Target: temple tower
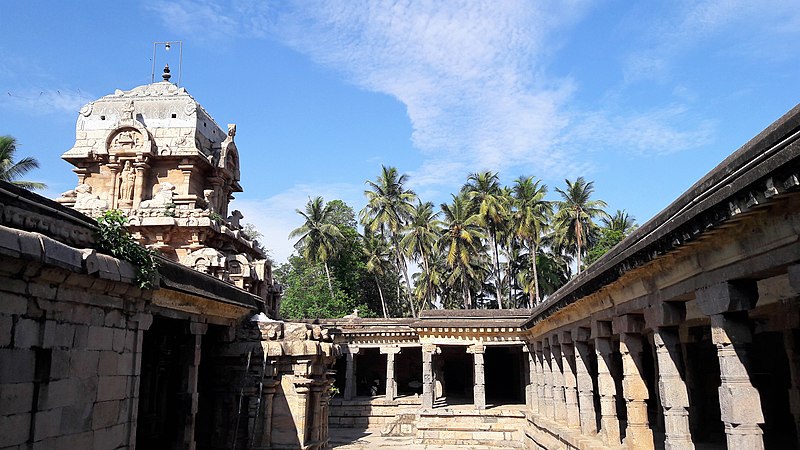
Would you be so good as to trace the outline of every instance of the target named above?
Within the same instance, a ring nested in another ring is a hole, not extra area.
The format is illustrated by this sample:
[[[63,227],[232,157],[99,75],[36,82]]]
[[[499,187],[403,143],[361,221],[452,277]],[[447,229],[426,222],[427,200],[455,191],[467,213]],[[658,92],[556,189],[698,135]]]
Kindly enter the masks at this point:
[[[270,265],[259,245],[242,231],[240,211],[228,211],[234,192],[241,192],[238,149],[235,142],[236,124],[230,124],[224,130],[185,89],[169,82],[170,74],[166,66],[162,81],[107,95],[84,106],[77,117],[75,145],[61,156],[74,166],[78,179],[77,187],[56,200],[95,218],[108,209],[121,209],[128,217],[131,231],[141,244],[158,251],[168,258],[232,283],[265,299],[272,315],[277,311],[278,287],[273,284]]]

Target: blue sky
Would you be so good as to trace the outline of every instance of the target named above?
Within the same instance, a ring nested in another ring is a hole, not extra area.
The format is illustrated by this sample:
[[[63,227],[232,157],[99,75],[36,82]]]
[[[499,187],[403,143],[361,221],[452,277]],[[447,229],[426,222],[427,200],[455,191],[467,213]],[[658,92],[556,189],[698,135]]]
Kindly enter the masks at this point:
[[[595,182],[597,197],[609,202],[609,210],[626,209],[643,224],[726,157],[797,103],[800,67],[800,10],[794,2],[699,1],[695,2],[559,1],[344,1],[175,0],[134,2],[4,2],[0,49],[0,133],[17,137],[20,156],[35,156],[43,166],[28,178],[48,182],[51,197],[74,187],[77,179],[60,155],[72,146],[78,109],[95,98],[150,82],[153,41],[184,41],[182,84],[220,124],[237,123],[243,189],[233,204],[266,235],[265,243],[280,263],[293,250],[285,235],[301,223],[294,211],[315,195],[342,199],[358,210],[363,207],[364,180],[375,179],[383,163],[410,175],[411,187],[424,199],[439,204],[460,188],[470,171],[496,170],[507,185],[520,175],[536,175],[552,189],[582,175]],[[158,65],[169,62],[177,76],[176,52],[157,54]]]

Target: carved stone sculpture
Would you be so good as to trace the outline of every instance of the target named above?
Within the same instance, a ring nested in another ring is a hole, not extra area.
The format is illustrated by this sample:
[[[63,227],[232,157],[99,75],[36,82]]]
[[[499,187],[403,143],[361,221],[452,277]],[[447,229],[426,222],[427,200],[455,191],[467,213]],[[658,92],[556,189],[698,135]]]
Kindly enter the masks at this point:
[[[174,203],[173,200],[175,187],[172,183],[166,182],[162,182],[158,191],[151,200],[146,200],[141,203],[140,208],[163,208]]]
[[[107,201],[99,199],[99,196],[92,194],[92,186],[85,184],[81,184],[75,188],[76,200],[75,205],[75,209],[91,210],[98,209],[103,209],[107,208]]]
[[[130,161],[126,161],[120,177],[120,183],[119,198],[122,200],[132,201],[133,199],[134,189],[136,174],[132,166]]]

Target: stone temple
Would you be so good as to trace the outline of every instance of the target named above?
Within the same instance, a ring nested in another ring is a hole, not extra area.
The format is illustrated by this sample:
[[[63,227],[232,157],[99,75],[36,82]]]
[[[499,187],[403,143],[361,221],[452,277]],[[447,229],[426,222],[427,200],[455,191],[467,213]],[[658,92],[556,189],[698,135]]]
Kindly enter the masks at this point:
[[[79,111],[75,145],[62,156],[76,167],[77,187],[54,201],[0,182],[0,449],[329,449],[332,429],[346,429],[407,439],[421,446],[446,444],[467,448],[588,449],[797,449],[800,430],[800,106],[794,108],[739,149],[628,238],[532,310],[425,311],[419,318],[373,319],[354,317],[309,323],[281,321],[278,315],[280,290],[260,249],[241,229],[242,214],[227,209],[232,194],[241,190],[235,125],[221,129],[187,92],[166,80],[103,97]],[[154,289],[142,290],[136,286],[134,266],[94,250],[96,217],[112,207],[128,215],[135,238],[162,255]]]

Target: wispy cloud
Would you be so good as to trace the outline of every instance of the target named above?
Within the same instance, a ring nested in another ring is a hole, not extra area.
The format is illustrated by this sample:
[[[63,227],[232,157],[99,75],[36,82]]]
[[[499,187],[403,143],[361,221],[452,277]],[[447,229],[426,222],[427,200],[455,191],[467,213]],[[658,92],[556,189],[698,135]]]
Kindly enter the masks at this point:
[[[527,2],[394,2],[389,8],[375,2],[348,2],[318,2],[283,16],[277,23],[276,32],[286,43],[321,64],[341,72],[353,83],[366,89],[391,95],[404,104],[413,127],[412,142],[426,155],[427,162],[415,172],[416,184],[451,182],[455,178],[462,179],[467,172],[488,168],[500,170],[519,165],[552,166],[569,159],[562,150],[554,146],[569,121],[562,109],[574,90],[571,80],[547,76],[542,56],[549,44],[548,33],[575,20],[583,10],[581,2],[561,3],[559,8]]]
[[[294,211],[303,208],[310,198],[321,196],[327,201],[340,199],[349,205],[356,205],[363,204],[363,185],[339,183],[341,184],[319,185],[301,184],[262,200],[235,200],[231,205],[230,210],[239,209],[246,215],[242,223],[252,223],[264,236],[262,244],[271,251],[273,257],[276,262],[285,262],[294,250],[293,246],[294,242],[288,239],[289,232],[303,224],[302,218]]]
[[[713,140],[716,124],[710,120],[698,120],[684,107],[677,105],[670,106],[643,112],[632,112],[627,114],[606,112],[595,112],[581,115],[569,138],[570,145],[576,145],[591,149],[610,149],[623,153],[642,156],[653,155],[664,155],[701,147],[708,144]]]
[[[643,34],[638,38],[648,43],[625,57],[624,75],[627,82],[655,79],[659,80],[669,77],[671,70],[686,51],[697,47],[734,27],[736,32],[724,34],[727,44],[722,46],[727,51],[760,59],[777,59],[795,52],[781,52],[780,47],[793,46],[800,32],[800,11],[793,3],[779,0],[767,0],[756,2],[741,0],[715,1],[709,0],[698,2],[687,2],[670,14],[659,16],[653,22],[642,26]]]
[[[34,89],[29,88],[21,90],[11,90],[0,93],[0,106],[5,106],[40,115],[55,113],[75,113],[80,110],[82,106],[96,98],[90,94],[79,91],[73,91],[65,89]]]

